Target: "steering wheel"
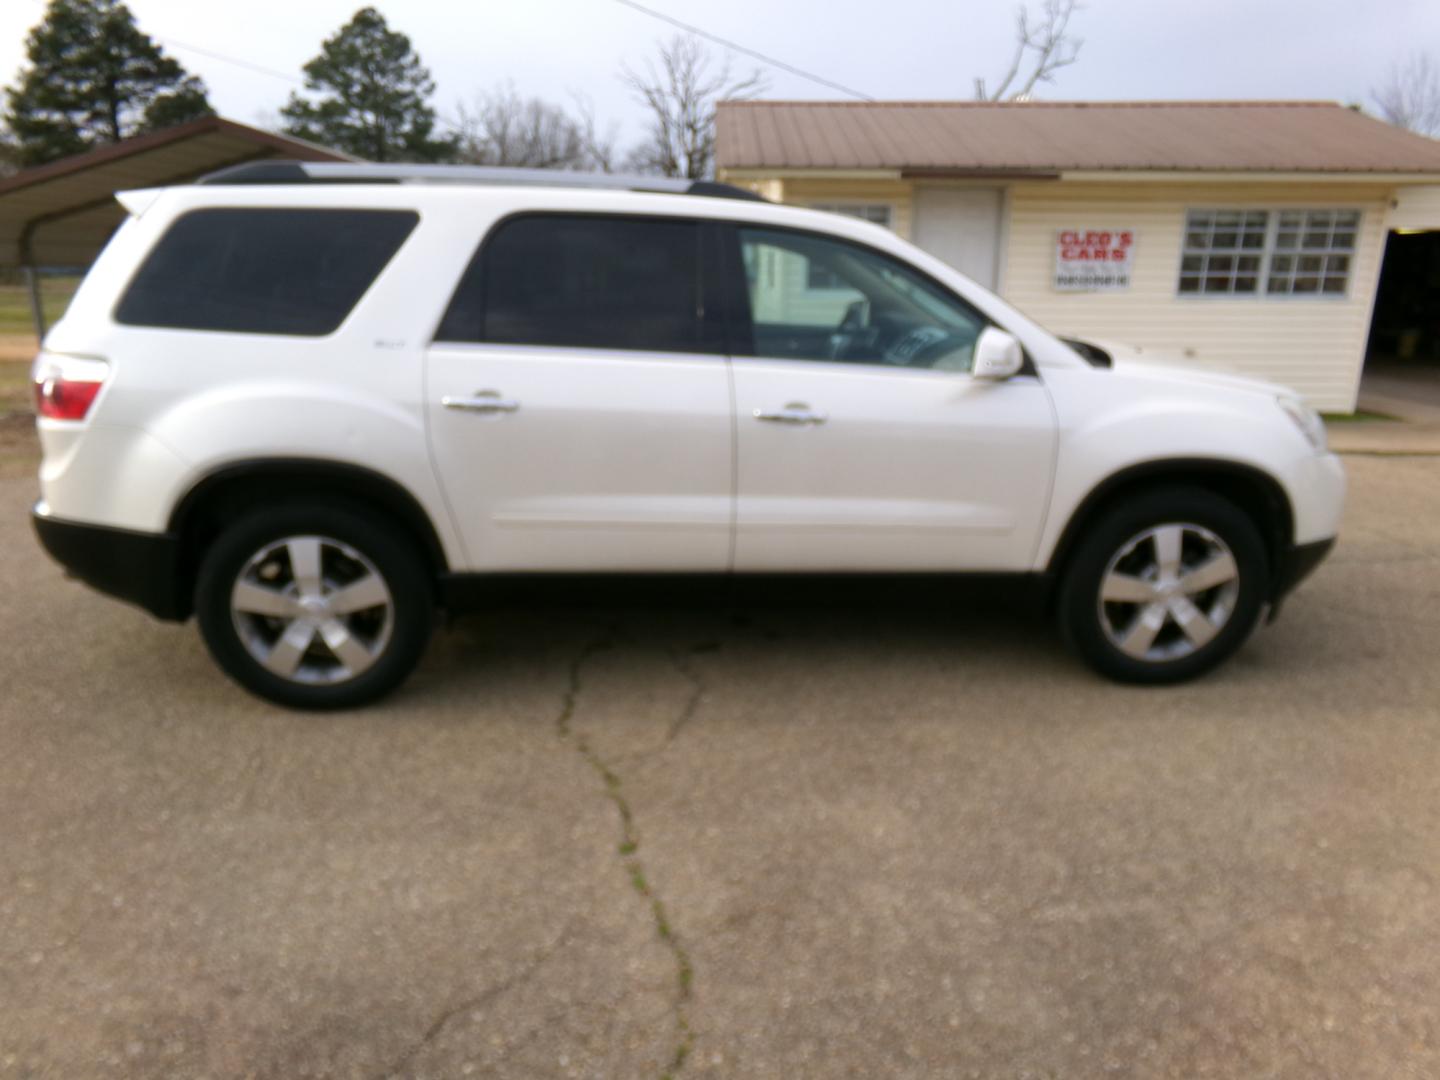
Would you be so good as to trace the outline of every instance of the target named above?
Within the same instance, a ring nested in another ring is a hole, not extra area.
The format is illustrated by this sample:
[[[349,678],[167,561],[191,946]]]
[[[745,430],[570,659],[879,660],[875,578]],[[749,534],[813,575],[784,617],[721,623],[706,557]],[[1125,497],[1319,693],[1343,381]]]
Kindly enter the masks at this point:
[[[830,337],[829,358],[833,360],[846,360],[853,346],[872,329],[868,325],[868,300],[860,299],[849,303],[840,322]]]
[[[885,359],[894,365],[921,368],[933,367],[942,357],[965,348],[973,348],[973,343],[963,335],[950,332],[934,326],[921,326],[908,331],[886,351]]]

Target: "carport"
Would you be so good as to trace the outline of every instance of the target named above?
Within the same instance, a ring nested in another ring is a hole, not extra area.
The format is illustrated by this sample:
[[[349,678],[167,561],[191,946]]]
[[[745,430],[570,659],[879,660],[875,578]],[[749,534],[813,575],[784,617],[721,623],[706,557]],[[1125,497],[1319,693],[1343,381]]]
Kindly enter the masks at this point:
[[[1392,205],[1388,223],[1388,236],[1372,322],[1369,360],[1388,360],[1404,366],[1427,365],[1440,370],[1440,185],[1400,189]]]
[[[116,191],[187,183],[221,168],[272,158],[322,162],[352,160],[346,155],[296,138],[275,134],[219,117],[209,117],[133,138],[22,171],[0,182],[0,267],[19,267],[26,279],[37,336],[43,337],[47,326],[39,286],[39,273],[48,270],[78,270],[89,267],[125,214],[113,197]]]

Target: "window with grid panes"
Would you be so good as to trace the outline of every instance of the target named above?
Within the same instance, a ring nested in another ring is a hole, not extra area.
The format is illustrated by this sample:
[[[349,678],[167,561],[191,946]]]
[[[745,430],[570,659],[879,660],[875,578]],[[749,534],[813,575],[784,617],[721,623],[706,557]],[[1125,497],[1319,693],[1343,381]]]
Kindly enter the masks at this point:
[[[1360,219],[1359,211],[1333,209],[1325,210],[1191,210],[1187,215],[1178,290],[1181,295],[1260,295],[1262,279],[1265,295],[1343,295],[1347,290]]]
[[[1275,295],[1300,294],[1342,294],[1346,292],[1351,265],[1355,250],[1359,218],[1358,211],[1326,210],[1306,210],[1279,212],[1267,281],[1267,293]]]
[[[1229,210],[1205,210],[1188,212],[1179,284],[1181,294],[1253,294],[1257,292],[1265,250],[1269,214],[1265,211]]]

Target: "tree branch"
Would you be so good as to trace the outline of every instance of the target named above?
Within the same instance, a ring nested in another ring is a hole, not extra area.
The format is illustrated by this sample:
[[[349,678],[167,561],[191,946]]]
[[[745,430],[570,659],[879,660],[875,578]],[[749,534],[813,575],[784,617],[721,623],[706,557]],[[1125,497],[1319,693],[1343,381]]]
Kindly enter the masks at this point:
[[[987,92],[984,80],[977,77],[975,84],[977,100],[1000,101],[1005,100],[1014,101],[1027,99],[1039,82],[1053,82],[1056,71],[1076,63],[1083,41],[1069,32],[1070,19],[1080,6],[1078,0],[1043,0],[1040,23],[1032,25],[1029,9],[1021,5],[1016,14],[1016,47],[1010,66],[993,92]],[[1018,78],[1020,86],[1012,92]],[[1029,68],[1025,70],[1028,56]]]

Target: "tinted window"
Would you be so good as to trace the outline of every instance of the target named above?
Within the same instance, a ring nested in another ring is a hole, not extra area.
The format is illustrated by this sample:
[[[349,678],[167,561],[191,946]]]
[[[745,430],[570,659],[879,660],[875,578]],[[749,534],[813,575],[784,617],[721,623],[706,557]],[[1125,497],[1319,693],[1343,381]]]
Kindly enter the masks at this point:
[[[808,233],[740,227],[739,240],[754,341],[736,351],[764,357],[873,364],[958,371],[970,371],[974,343],[987,321],[961,300],[900,261],[869,248]]]
[[[719,351],[701,340],[701,228],[692,221],[535,214],[504,222],[488,237],[461,282],[437,334],[437,340],[682,352]]]
[[[252,209],[228,208],[193,211],[173,223],[141,266],[115,313],[118,321],[125,324],[202,330],[317,336],[330,333],[338,327],[417,223],[419,215],[406,211],[334,209]]]

